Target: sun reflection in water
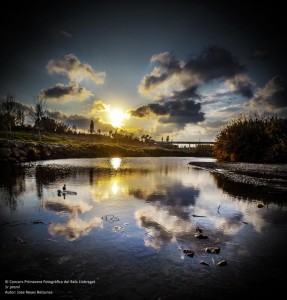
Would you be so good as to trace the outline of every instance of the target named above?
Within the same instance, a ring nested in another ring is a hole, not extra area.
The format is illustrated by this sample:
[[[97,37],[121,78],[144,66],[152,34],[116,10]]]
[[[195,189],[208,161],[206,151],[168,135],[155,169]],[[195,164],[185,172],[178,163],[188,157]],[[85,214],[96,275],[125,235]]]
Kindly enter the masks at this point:
[[[115,180],[112,185],[112,191],[114,195],[116,195],[118,191],[118,184],[116,180]]]
[[[120,167],[122,159],[120,158],[112,158],[110,161],[111,164],[114,169],[116,170]]]

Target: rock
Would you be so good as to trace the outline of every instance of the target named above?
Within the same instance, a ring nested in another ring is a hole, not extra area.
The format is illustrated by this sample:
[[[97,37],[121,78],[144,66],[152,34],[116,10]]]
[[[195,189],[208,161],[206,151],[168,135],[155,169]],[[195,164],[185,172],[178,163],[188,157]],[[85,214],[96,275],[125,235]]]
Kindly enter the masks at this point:
[[[218,262],[217,265],[220,266],[226,266],[227,264],[226,260],[222,260]]]
[[[209,266],[209,264],[203,261],[201,261],[200,264],[207,266]]]
[[[189,249],[185,249],[184,248],[183,253],[190,257],[193,257],[194,255],[194,251]]]
[[[50,157],[52,152],[50,148],[51,147],[46,146],[43,146],[41,150],[41,156],[44,158],[48,158]]]
[[[199,234],[195,234],[195,237],[199,239],[206,239],[209,237],[207,236],[206,236],[201,233]]]
[[[9,158],[12,154],[12,150],[9,148],[0,148],[0,157],[5,158]]]
[[[33,147],[29,148],[27,155],[27,158],[30,160],[37,160],[41,158],[40,154],[40,150],[36,147]]]
[[[205,249],[206,254],[207,253],[211,253],[211,249],[212,248],[208,247],[206,248]]]
[[[218,246],[214,247],[209,247],[205,248],[205,252],[207,253],[218,254],[220,253],[220,247]]]
[[[20,156],[20,152],[18,148],[14,147],[15,148],[12,148],[13,153],[16,158],[19,158]]]
[[[257,206],[259,208],[263,208],[265,206],[261,203],[258,203]]]

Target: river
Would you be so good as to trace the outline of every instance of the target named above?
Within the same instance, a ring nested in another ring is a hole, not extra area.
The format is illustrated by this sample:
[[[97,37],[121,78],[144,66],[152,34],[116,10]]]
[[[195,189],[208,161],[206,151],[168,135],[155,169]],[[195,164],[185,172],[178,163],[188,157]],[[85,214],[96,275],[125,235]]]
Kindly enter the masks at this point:
[[[211,299],[256,295],[272,296],[275,290],[283,289],[286,266],[287,205],[282,200],[287,194],[276,197],[264,193],[258,194],[252,189],[225,183],[223,178],[209,172],[191,167],[189,161],[214,161],[206,158],[158,158],[118,158],[74,159],[34,162],[16,166],[2,166],[0,178],[1,281],[7,280],[6,291],[13,285],[13,281],[18,282],[15,292],[41,290],[53,293],[52,297],[67,299],[174,299],[180,298],[200,299]],[[206,252],[206,247],[219,247],[220,251],[216,254]],[[194,257],[187,256],[183,250],[193,250]],[[70,193],[57,193],[65,185]],[[205,238],[196,238],[199,228]],[[43,283],[28,283],[24,280],[37,280]],[[220,261],[225,261],[227,265],[219,266]]]

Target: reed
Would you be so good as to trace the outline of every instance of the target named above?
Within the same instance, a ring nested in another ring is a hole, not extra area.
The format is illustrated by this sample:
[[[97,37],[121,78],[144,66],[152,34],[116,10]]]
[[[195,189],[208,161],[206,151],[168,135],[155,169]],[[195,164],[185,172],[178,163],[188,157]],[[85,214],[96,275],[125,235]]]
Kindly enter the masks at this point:
[[[219,161],[238,162],[265,163],[287,163],[287,118],[279,118],[276,116],[266,116],[262,117],[254,116],[249,117],[241,117],[232,121],[222,128],[216,137],[215,144],[213,148],[214,155]]]

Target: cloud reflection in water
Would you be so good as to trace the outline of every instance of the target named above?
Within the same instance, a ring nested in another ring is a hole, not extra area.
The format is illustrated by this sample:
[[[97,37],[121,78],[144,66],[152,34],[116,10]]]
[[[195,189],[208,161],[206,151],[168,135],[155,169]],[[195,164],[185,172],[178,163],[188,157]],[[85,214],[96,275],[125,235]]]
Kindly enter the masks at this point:
[[[44,206],[46,209],[54,211],[59,214],[69,214],[70,216],[67,221],[62,223],[54,224],[49,225],[49,233],[52,235],[59,235],[65,237],[67,240],[72,241],[78,238],[82,235],[88,234],[93,228],[103,228],[103,221],[100,217],[96,217],[88,221],[82,219],[77,215],[80,213],[84,213],[91,210],[92,206],[81,200],[77,200],[77,202],[72,201],[67,199],[63,199],[59,200],[55,199],[56,200],[48,200],[44,202]]]

